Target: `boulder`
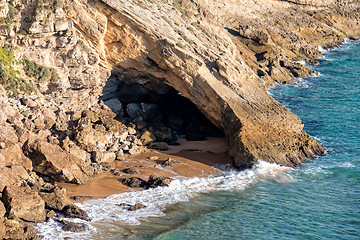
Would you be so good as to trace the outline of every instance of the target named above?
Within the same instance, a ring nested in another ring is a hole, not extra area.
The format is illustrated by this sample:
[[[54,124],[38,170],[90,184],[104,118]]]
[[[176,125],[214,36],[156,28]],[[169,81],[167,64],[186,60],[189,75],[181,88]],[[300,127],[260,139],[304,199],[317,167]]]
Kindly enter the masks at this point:
[[[117,98],[113,98],[111,99],[110,99],[106,101],[104,101],[104,104],[107,106],[115,113],[119,116],[122,116],[123,114],[123,108],[121,103]]]
[[[136,188],[141,188],[145,187],[147,183],[143,179],[136,177],[130,177],[132,178],[120,179],[119,180],[120,182],[125,185],[129,187]]]
[[[38,172],[47,176],[48,176],[57,181],[74,183],[79,184],[83,184],[89,182],[91,174],[87,169],[86,165],[81,159],[77,158],[69,153],[60,148],[60,146],[51,144],[41,140],[25,144],[24,150],[32,162],[34,171]]]
[[[126,110],[127,114],[131,117],[129,118],[135,119],[139,117],[141,117],[142,113],[141,106],[139,103],[130,103],[126,106]]]
[[[154,143],[150,143],[149,146],[150,148],[159,150],[164,151],[168,150],[168,146],[167,143],[163,142],[152,142]]]
[[[127,114],[133,119],[136,119],[140,117],[146,121],[152,121],[155,116],[156,116],[157,110],[158,108],[156,104],[140,103],[130,103],[126,106],[126,110]]]
[[[56,118],[57,118],[55,113],[51,110],[47,108],[42,108],[41,110],[41,114],[42,114],[45,125],[45,128],[48,129],[52,128],[53,126],[56,122]]]
[[[55,211],[51,210],[49,211],[48,209],[46,215],[47,220],[50,219],[54,219],[56,214]]]
[[[121,172],[128,174],[138,174],[139,172],[134,168],[124,168],[126,169],[122,169]]]
[[[5,218],[3,219],[0,218],[0,236],[1,239],[6,239],[27,240],[37,240],[41,239],[37,236],[35,229],[25,223],[21,221],[10,219]],[[5,231],[5,236],[3,237],[2,238],[1,234],[4,234],[4,229]]]
[[[99,115],[96,113],[89,110],[84,110],[82,113],[82,117],[88,117],[91,121],[93,123],[98,122],[96,121],[100,120]]]
[[[139,209],[145,208],[147,206],[145,205],[140,203],[136,203],[138,204],[133,205],[128,208],[128,211],[135,211]]]
[[[148,145],[148,144],[153,142],[156,141],[156,137],[151,132],[146,130],[141,136],[140,139],[142,141],[143,145]]]
[[[168,158],[168,159],[164,161],[161,165],[164,166],[171,166],[179,164],[179,160],[178,162],[177,160],[172,158]]]
[[[10,124],[7,124],[0,126],[0,142],[4,142],[5,144],[10,145],[18,142],[18,138],[16,134],[16,131],[12,128]]]
[[[63,224],[62,229],[62,230],[66,231],[75,232],[82,232],[87,230],[88,229],[86,225],[87,224],[81,223],[76,223],[64,220],[62,220],[59,222]]]
[[[81,209],[77,206],[73,204],[72,204],[65,207],[64,208],[62,212],[63,212],[65,217],[70,218],[79,218],[88,221],[90,220],[87,214],[84,210]]]
[[[161,142],[165,142],[170,143],[175,141],[176,140],[176,136],[174,136],[170,128],[166,127],[159,127],[157,128],[151,127],[150,126],[149,131],[154,134],[157,140],[157,141]]]
[[[109,163],[114,162],[116,158],[116,154],[113,152],[108,152],[98,151],[94,151],[92,155],[93,162],[100,163],[98,164],[106,162]]]
[[[10,168],[6,167],[2,168],[0,166],[0,192],[2,192],[5,187],[8,186],[20,186],[22,182],[14,173]]]
[[[45,204],[44,200],[40,197],[38,193],[33,191],[29,187],[24,187],[6,186],[3,192],[3,201],[6,208],[8,212],[8,217],[11,219],[18,218],[26,221],[33,222],[40,222],[45,221],[46,217],[45,208]]]
[[[38,106],[38,103],[35,101],[27,97],[24,97],[21,99],[20,100],[22,104],[31,108],[34,108]]]
[[[118,205],[129,211],[135,211],[139,209],[141,209],[147,207],[147,206],[141,203],[137,203],[133,205],[124,203],[122,203]]]
[[[160,175],[153,174],[151,175],[150,175],[146,185],[147,188],[154,188],[160,186],[168,186],[172,180],[171,178],[162,176]]]
[[[16,144],[11,144],[11,145],[3,149],[0,149],[0,153],[5,159],[4,166],[10,167],[11,166],[18,165],[22,166],[29,171],[33,170],[32,169],[32,163],[30,159],[25,156],[21,148]]]
[[[106,150],[106,145],[111,142],[112,134],[111,132],[105,133],[107,132],[101,132],[91,128],[87,128],[82,130],[77,130],[75,133],[75,141],[87,147],[87,151],[93,151],[98,150],[102,151]]]
[[[55,187],[48,192],[40,192],[39,194],[44,201],[45,201],[46,207],[46,208],[61,211],[67,206],[72,204],[71,200],[66,196],[66,189],[61,187]]]
[[[126,133],[123,137],[124,138],[126,138],[127,134],[127,129],[125,125],[122,123],[114,119],[106,117],[102,117],[101,120],[102,124],[105,126],[108,131],[110,131],[116,135],[119,136],[124,133]],[[116,134],[117,133],[119,134]]]

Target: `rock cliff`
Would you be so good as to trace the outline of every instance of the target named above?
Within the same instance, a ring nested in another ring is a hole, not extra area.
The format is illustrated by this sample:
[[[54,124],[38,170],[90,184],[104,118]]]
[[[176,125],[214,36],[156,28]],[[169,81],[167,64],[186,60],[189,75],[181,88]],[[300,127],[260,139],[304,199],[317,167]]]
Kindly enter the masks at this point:
[[[313,75],[313,71],[298,61],[315,64],[322,55],[317,47],[330,48],[339,45],[346,37],[355,38],[360,35],[360,6],[357,0],[316,1],[312,0],[232,0],[228,1],[216,0],[135,0],[131,1],[115,0],[0,0],[0,143],[0,238],[35,239],[37,234],[26,222],[38,222],[52,216],[51,210],[86,219],[86,215],[67,198],[64,189],[53,186],[54,181],[85,184],[93,174],[112,168],[108,164],[145,150],[145,146],[166,150],[168,143],[174,143],[177,134],[183,134],[190,139],[201,139],[212,134],[225,134],[234,165],[240,169],[250,167],[259,159],[287,166],[298,166],[307,158],[323,153],[324,148],[304,131],[302,121],[267,94],[267,88],[277,83],[293,83],[298,78]],[[31,196],[26,202],[21,200],[24,195]],[[177,117],[179,112],[184,113],[183,118]]]

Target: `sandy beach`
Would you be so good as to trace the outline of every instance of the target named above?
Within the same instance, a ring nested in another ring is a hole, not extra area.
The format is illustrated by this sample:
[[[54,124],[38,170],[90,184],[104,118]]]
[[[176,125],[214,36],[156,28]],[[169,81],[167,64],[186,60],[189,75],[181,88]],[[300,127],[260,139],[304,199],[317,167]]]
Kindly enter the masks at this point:
[[[124,161],[115,161],[112,166],[120,170],[130,168],[137,172],[132,174],[121,173],[121,176],[116,176],[109,172],[102,173],[92,177],[90,183],[83,185],[79,185],[67,183],[56,183],[58,185],[66,188],[68,196],[74,198],[77,203],[88,199],[103,198],[115,194],[130,191],[136,191],[142,189],[131,188],[122,184],[119,179],[134,177],[138,177],[147,180],[151,174],[156,174],[168,177],[177,178],[205,177],[218,175],[222,172],[215,166],[231,166],[231,161],[228,155],[225,138],[209,138],[205,141],[188,141],[184,139],[179,140],[180,146],[169,146],[169,150],[165,151],[161,151],[149,150],[141,155],[131,156]],[[176,159],[179,163],[172,166],[163,166],[160,164],[169,158]]]

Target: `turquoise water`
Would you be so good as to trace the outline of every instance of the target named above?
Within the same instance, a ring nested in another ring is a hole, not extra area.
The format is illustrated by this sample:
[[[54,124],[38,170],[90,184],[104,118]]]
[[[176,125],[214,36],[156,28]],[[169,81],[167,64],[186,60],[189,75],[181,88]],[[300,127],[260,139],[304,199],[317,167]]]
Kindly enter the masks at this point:
[[[360,52],[360,41],[346,43],[340,48],[325,52],[326,58],[320,59],[320,65],[312,67],[322,75],[304,80],[293,86],[277,86],[269,91],[273,96],[301,118],[304,122],[306,131],[321,142],[328,151],[325,155],[309,160],[301,167],[284,173],[283,179],[271,178],[259,179],[252,186],[240,191],[228,190],[201,194],[187,202],[172,205],[166,209],[165,216],[143,220],[142,224],[131,229],[130,238],[139,239],[360,239]]]

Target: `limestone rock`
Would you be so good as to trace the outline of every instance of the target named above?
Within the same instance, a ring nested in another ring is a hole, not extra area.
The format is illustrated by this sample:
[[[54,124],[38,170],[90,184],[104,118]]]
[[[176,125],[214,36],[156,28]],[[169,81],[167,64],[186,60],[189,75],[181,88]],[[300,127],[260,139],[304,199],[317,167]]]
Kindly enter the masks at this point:
[[[10,219],[4,218],[6,219],[0,219],[0,235],[2,230],[1,227],[6,230],[5,231],[5,235],[2,239],[9,239],[28,240],[37,240],[41,239],[37,236],[35,229],[30,226],[29,226],[23,222],[16,220]],[[0,237],[2,237],[1,234]]]
[[[9,218],[19,218],[26,221],[35,222],[41,222],[46,219],[45,208],[45,203],[43,199],[35,192],[25,187],[21,187],[7,186],[3,191],[3,201],[6,208],[9,214]]]
[[[109,107],[112,111],[118,115],[122,116],[123,114],[123,110],[121,102],[117,99],[115,98],[111,98],[113,99],[110,99],[106,101],[104,101],[104,104]]]
[[[139,203],[134,204],[136,205],[132,205],[126,210],[131,211],[135,211],[139,209],[141,209],[147,207],[146,205]]]
[[[0,219],[4,217],[6,213],[6,210],[4,205],[3,202],[0,201]]]
[[[11,166],[18,165],[22,166],[29,171],[33,170],[32,169],[32,163],[30,159],[25,156],[21,148],[16,144],[13,144],[3,149],[0,149],[0,153],[5,159],[4,166],[10,167]]]
[[[116,154],[113,152],[106,152],[96,151],[94,152],[93,153],[93,161],[100,164],[101,163],[105,162],[110,163],[116,160]]]
[[[110,133],[101,132],[91,128],[87,128],[85,129],[76,131],[75,134],[75,140],[79,143],[88,146],[88,151],[102,150],[106,150],[106,146],[111,140],[112,134]]]
[[[168,159],[164,161],[161,165],[164,166],[173,166],[179,164],[179,160],[178,162],[177,160],[172,158],[168,158]]]
[[[18,140],[18,138],[14,129],[8,124],[7,124],[3,126],[0,126],[0,142],[4,142],[6,144],[13,144],[17,142]]]
[[[0,239],[5,239],[6,231],[4,221],[5,219],[1,217],[0,218]]]
[[[164,151],[168,150],[168,147],[167,143],[163,142],[152,142],[154,143],[150,143],[149,147],[155,149],[159,150]]]
[[[59,221],[63,224],[62,229],[63,230],[65,231],[78,232],[86,231],[87,230],[87,226],[83,223],[76,223],[64,220]]]
[[[148,145],[148,144],[153,142],[156,141],[156,137],[150,132],[148,131],[146,131],[141,135],[140,140],[142,140],[143,145]]]
[[[90,220],[86,212],[75,205],[73,204],[66,206],[63,210],[64,216],[70,218],[79,218],[88,221]]]
[[[147,183],[143,179],[135,177],[131,177],[133,178],[120,179],[121,183],[129,187],[136,188],[141,188],[145,187]]]
[[[34,108],[38,106],[37,102],[29,98],[25,97],[21,99],[22,104],[23,104],[31,108]]]
[[[86,165],[82,160],[75,157],[69,153],[64,151],[58,145],[54,145],[40,140],[35,142],[29,143],[25,146],[25,151],[32,162],[34,171],[35,171],[48,176],[58,181],[69,182],[79,184],[83,184],[89,182],[91,173],[86,170]]]
[[[158,175],[154,174],[150,175],[148,180],[147,183],[147,188],[154,188],[160,186],[168,186],[172,180],[171,178]]]
[[[45,201],[46,207],[46,208],[61,211],[67,206],[72,204],[72,203],[68,197],[66,195],[66,189],[65,189],[61,187],[56,187],[47,192],[40,192],[39,194],[44,201]]]
[[[22,183],[21,179],[17,176],[15,174],[10,168],[6,167],[0,167],[0,173],[1,171],[0,178],[0,192],[7,186],[20,186]]]
[[[146,121],[148,121],[155,117],[157,110],[157,105],[153,104],[141,103],[131,103],[126,106],[126,111],[131,118],[134,119],[141,117]]]
[[[98,113],[97,115],[96,113],[89,110],[84,110],[82,113],[82,117],[85,117],[83,118],[88,117],[91,121],[92,122],[94,123],[97,122],[99,119]]]

